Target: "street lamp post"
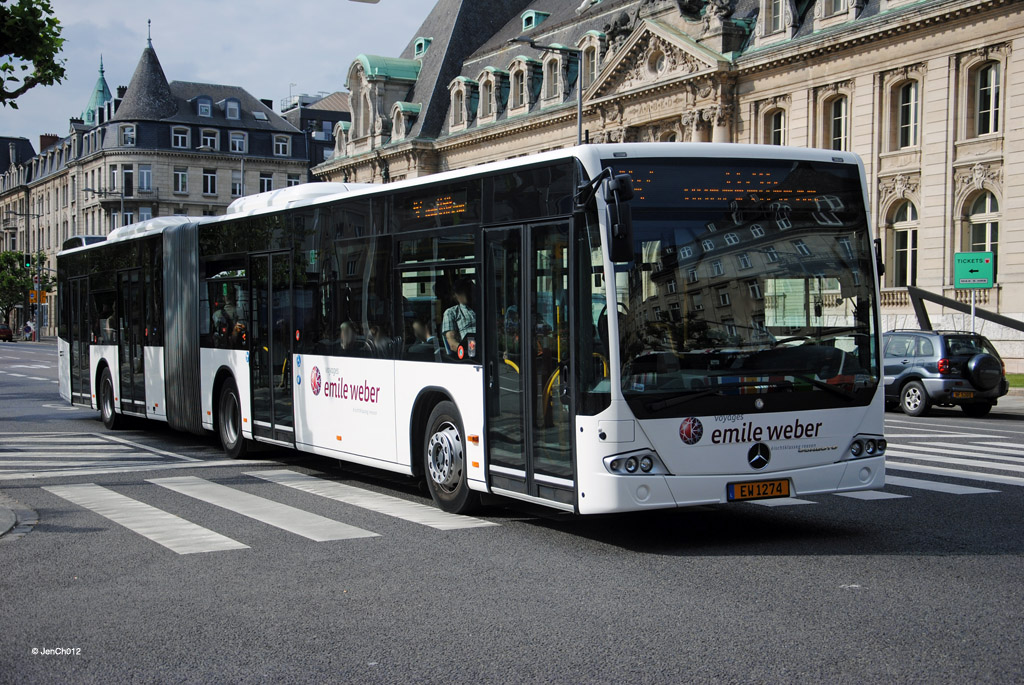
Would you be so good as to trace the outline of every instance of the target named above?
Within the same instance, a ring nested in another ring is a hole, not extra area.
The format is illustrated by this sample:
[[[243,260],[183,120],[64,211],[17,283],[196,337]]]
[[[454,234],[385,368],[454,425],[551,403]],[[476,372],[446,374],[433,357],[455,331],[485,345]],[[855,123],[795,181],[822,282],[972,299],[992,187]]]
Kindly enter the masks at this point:
[[[583,64],[583,50],[571,48],[560,45],[549,45],[537,44],[533,39],[520,36],[515,38],[509,39],[508,44],[521,43],[527,44],[532,48],[543,51],[554,52],[576,58],[578,68],[577,75],[577,146],[582,144]]]
[[[42,215],[29,212],[16,212],[8,210],[7,215],[26,217],[26,239],[31,235],[29,218],[37,218],[36,249],[37,255],[41,250],[41,219]],[[39,294],[42,281],[42,272],[43,268],[40,260],[36,259],[36,275],[33,289],[36,293],[36,307],[38,312],[42,312]],[[39,329],[39,322],[37,321],[36,325],[33,329],[33,341],[38,343]],[[28,320],[27,303],[26,302],[25,317],[26,324]]]

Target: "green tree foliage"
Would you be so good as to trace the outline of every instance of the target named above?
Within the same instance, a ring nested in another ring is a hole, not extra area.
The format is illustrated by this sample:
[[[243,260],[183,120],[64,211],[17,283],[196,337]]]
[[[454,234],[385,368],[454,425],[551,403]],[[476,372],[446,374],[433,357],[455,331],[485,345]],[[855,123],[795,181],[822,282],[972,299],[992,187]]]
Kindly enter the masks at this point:
[[[61,82],[65,76],[64,60],[57,59],[65,40],[61,37],[62,26],[55,16],[49,0],[0,0],[0,104],[17,110],[16,98],[37,85],[50,85]]]
[[[55,280],[47,270],[37,271],[37,264],[45,264],[45,254],[41,252],[26,259],[25,254],[19,251],[2,251],[0,255],[0,320],[8,322],[10,314],[16,306],[24,304],[28,298],[28,292],[33,289],[33,276],[40,274],[41,278],[40,285],[41,290],[52,291]],[[25,266],[28,262],[32,266]]]

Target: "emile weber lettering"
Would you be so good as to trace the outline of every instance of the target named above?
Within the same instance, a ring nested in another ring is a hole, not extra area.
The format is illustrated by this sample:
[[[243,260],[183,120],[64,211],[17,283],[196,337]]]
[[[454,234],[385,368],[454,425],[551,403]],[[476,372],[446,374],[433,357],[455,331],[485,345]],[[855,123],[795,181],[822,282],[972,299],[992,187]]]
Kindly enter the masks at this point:
[[[335,381],[328,380],[324,382],[324,397],[363,402],[375,404],[379,401],[380,386],[370,386],[368,382],[354,383],[348,384],[344,382],[344,378],[342,377]]]
[[[822,423],[802,423],[798,418],[793,423],[782,425],[756,426],[749,422],[743,422],[740,426],[728,428],[716,428],[711,433],[711,444],[722,444],[760,442],[766,439],[770,441],[807,439],[818,437]]]

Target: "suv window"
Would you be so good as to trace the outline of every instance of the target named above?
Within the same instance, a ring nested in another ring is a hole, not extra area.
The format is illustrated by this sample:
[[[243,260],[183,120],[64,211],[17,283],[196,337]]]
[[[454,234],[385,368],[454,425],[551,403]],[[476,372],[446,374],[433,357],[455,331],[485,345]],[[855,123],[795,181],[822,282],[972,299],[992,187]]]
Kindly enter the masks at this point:
[[[921,357],[934,357],[934,347],[932,341],[927,338],[918,338],[918,348],[916,356]]]
[[[916,336],[908,335],[895,334],[890,336],[889,341],[885,349],[885,356],[892,357],[904,357],[913,356],[915,347]]]
[[[981,336],[963,335],[950,335],[945,337],[945,341],[946,347],[950,356],[972,356],[979,353],[986,353],[999,358],[998,354],[994,348],[987,339]]]

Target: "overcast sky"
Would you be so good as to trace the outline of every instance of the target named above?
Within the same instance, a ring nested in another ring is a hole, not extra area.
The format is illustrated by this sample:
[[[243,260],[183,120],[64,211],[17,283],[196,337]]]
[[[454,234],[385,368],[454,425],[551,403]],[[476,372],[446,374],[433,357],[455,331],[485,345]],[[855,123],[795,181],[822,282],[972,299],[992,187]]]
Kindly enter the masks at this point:
[[[113,94],[118,85],[128,85],[146,42],[148,18],[152,20],[152,42],[168,81],[190,81],[240,86],[258,98],[270,98],[279,112],[279,100],[292,94],[343,91],[348,67],[359,53],[398,57],[434,5],[434,0],[380,0],[379,4],[331,0],[256,0],[212,2],[205,0],[51,0],[56,15],[62,23],[67,76],[62,84],[36,87],[18,99],[19,110],[0,106],[0,136],[27,136],[37,150],[40,133],[68,134],[69,118],[81,115],[98,76],[99,59],[102,53],[106,79]]]

